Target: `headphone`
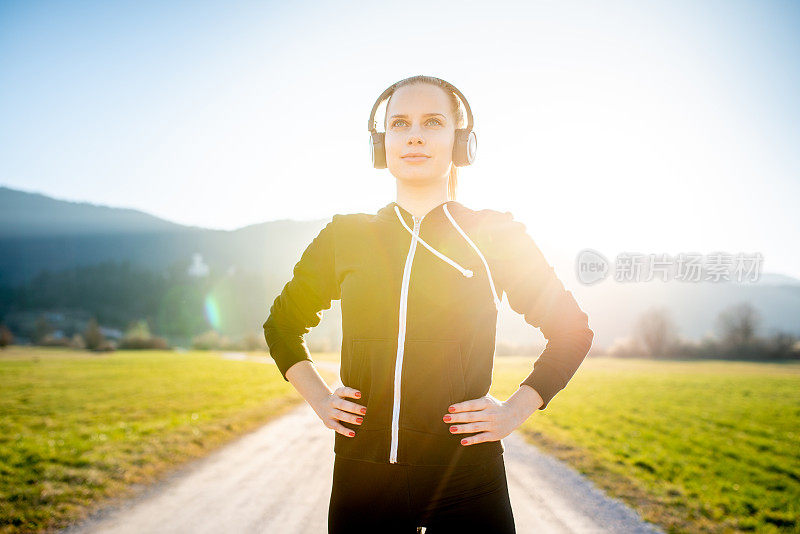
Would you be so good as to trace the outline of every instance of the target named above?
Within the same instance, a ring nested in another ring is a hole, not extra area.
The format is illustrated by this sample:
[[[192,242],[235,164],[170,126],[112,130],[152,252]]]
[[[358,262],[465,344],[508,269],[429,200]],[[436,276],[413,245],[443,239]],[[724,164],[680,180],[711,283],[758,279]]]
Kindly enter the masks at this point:
[[[434,77],[429,77],[439,81],[448,89],[457,95],[465,106],[468,121],[467,128],[456,128],[455,133],[452,157],[453,163],[458,167],[469,165],[473,163],[477,147],[476,135],[473,129],[473,116],[469,105],[465,97],[456,87],[442,79]],[[391,85],[379,96],[372,108],[368,124],[368,129],[370,133],[370,150],[373,167],[379,169],[387,168],[385,146],[385,132],[376,131],[375,113],[380,104],[391,96],[399,85],[411,78],[407,78]]]

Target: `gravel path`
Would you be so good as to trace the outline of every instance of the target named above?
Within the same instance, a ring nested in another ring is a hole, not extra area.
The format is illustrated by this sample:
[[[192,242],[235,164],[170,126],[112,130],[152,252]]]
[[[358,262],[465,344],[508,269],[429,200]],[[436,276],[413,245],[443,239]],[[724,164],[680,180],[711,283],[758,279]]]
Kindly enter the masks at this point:
[[[122,533],[322,533],[326,532],[328,503],[332,475],[334,432],[323,426],[309,405],[304,403],[283,416],[201,459],[193,462],[124,504],[105,509],[83,523],[62,531],[63,534]],[[515,432],[503,440],[510,495],[518,533],[649,533],[661,531],[643,522],[636,513],[620,502],[606,496],[591,483],[566,465],[543,454]],[[326,362],[317,362],[318,367],[338,372],[338,365]],[[236,353],[228,353],[225,357],[241,359]]]

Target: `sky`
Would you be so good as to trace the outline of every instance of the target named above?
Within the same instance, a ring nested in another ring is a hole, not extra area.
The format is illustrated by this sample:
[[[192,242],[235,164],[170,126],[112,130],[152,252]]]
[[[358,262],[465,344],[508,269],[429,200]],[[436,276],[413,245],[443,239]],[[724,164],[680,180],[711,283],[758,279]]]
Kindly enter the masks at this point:
[[[474,111],[478,150],[474,165],[460,168],[458,201],[471,208],[511,211],[546,252],[594,249],[611,258],[622,253],[763,253],[763,270],[800,277],[800,208],[800,2],[717,1],[611,2],[532,1],[520,2],[299,2],[14,2],[0,1],[0,185],[69,200],[137,209],[177,223],[227,230],[278,219],[323,219],[337,213],[372,212],[397,198],[394,176],[371,166],[366,128],[370,110],[379,93],[397,80],[416,74],[436,75],[458,86]]]

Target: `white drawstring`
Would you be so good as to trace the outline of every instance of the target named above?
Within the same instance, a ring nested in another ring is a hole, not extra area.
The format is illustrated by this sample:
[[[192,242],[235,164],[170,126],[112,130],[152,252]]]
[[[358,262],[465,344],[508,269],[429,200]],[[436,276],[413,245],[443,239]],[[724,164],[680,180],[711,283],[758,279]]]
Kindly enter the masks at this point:
[[[412,238],[416,239],[424,246],[438,257],[458,270],[466,277],[473,277],[473,271],[464,268],[446,256],[440,253],[424,241],[419,235],[415,235],[405,222],[396,205],[395,205],[394,209],[403,226],[412,236]]]
[[[486,270],[492,293],[495,306],[499,312],[501,301],[498,297],[490,270],[488,264],[480,250],[455,221],[449,212],[445,203],[443,206],[446,216],[459,233],[470,245],[477,253],[482,261]],[[466,277],[473,277],[473,271],[464,268],[446,256],[437,251],[409,228],[402,216],[397,205],[395,205],[394,209],[397,216],[404,228],[412,235],[412,239],[416,239],[425,247],[438,257],[458,270]]]
[[[452,224],[458,231],[461,235],[472,247],[476,251],[483,263],[486,270],[492,292],[495,305],[498,310],[500,309],[501,300],[498,297],[488,263],[479,249],[475,244],[456,222],[449,212],[446,203],[443,207],[446,215]]]

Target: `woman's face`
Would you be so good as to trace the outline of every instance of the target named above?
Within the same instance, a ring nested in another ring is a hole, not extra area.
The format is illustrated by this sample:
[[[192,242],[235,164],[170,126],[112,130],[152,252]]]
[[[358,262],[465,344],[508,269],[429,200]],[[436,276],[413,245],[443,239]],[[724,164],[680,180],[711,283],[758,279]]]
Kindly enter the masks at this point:
[[[441,88],[425,83],[402,86],[393,94],[386,112],[387,119],[386,123],[385,144],[387,167],[397,179],[418,181],[446,179],[450,171],[455,128],[447,94]],[[408,154],[423,154],[420,158]]]

